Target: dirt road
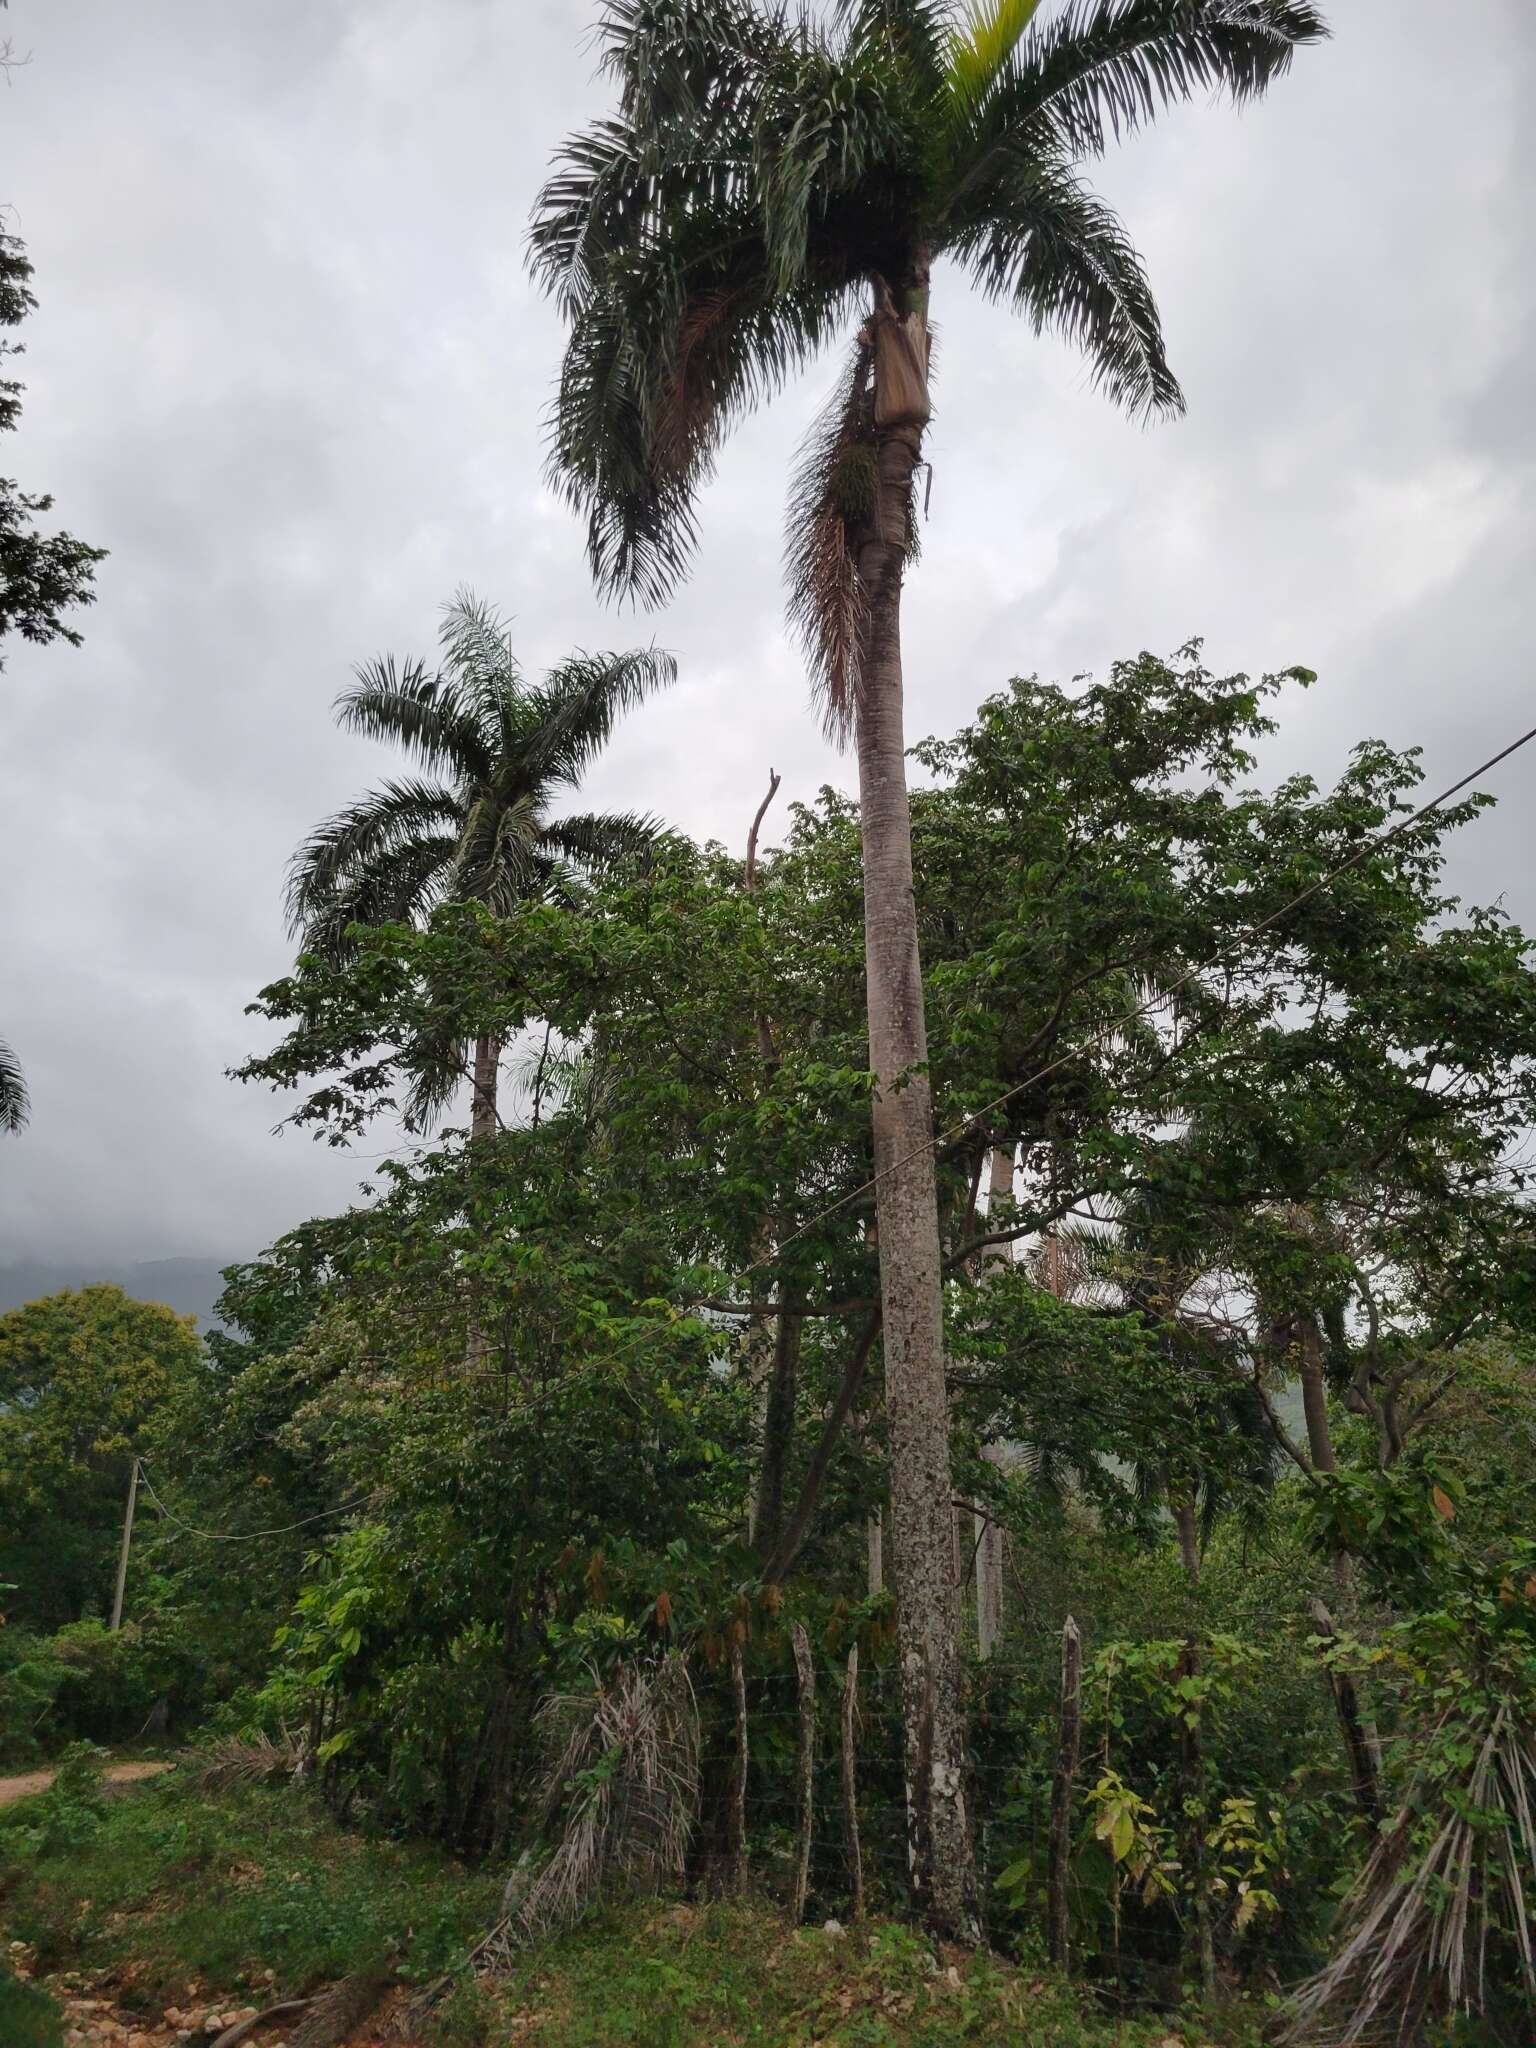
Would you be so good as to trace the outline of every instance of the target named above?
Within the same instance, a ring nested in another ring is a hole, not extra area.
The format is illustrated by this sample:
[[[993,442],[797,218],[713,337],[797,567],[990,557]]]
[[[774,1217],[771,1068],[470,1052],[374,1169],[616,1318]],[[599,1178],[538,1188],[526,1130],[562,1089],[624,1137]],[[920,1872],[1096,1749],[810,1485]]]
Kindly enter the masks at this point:
[[[52,1781],[54,1773],[50,1768],[8,1777],[0,1777],[0,1808],[45,1790]],[[174,1767],[170,1761],[142,1760],[112,1764],[106,1767],[102,1776],[108,1784],[129,1784],[160,1774]]]

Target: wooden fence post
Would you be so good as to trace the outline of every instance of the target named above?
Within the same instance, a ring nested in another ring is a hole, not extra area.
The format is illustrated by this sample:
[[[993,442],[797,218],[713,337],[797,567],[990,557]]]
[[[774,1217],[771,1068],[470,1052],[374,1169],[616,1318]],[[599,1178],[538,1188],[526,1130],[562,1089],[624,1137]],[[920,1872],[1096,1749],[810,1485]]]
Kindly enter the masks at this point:
[[[856,1752],[858,1676],[858,1649],[856,1644],[849,1650],[842,1706],[841,1725],[842,1744],[841,1767],[844,1829],[851,1890],[852,1916],[856,1921],[863,1917],[863,1877],[857,1806]]]
[[[1069,1615],[1063,1625],[1058,1747],[1052,1789],[1048,1853],[1048,1952],[1052,1961],[1064,1969],[1068,1961],[1069,1940],[1068,1879],[1070,1863],[1074,1791],[1081,1739],[1081,1636],[1074,1618]]]
[[[730,1817],[730,1841],[733,1891],[739,1896],[745,1892],[747,1875],[746,1823],[746,1798],[749,1756],[747,1707],[742,1644],[736,1640],[731,1650],[731,1672],[736,1722],[736,1755]]]
[[[803,1623],[796,1621],[792,1633],[797,1675],[800,1720],[798,1770],[799,1817],[795,1880],[792,1910],[792,1924],[798,1926],[803,1920],[808,1890],[813,1821],[813,1789],[815,1690],[814,1671],[808,1634]]]

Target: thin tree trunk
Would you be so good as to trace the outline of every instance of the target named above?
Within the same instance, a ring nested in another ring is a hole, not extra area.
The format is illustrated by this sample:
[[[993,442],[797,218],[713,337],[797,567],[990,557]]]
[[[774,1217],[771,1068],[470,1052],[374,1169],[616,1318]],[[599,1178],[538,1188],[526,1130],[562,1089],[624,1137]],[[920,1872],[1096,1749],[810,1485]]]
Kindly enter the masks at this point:
[[[1048,1950],[1051,1961],[1065,1969],[1069,1950],[1069,1910],[1068,1887],[1075,1780],[1079,1761],[1081,1733],[1081,1636],[1074,1618],[1069,1615],[1063,1625],[1058,1745],[1051,1800],[1048,1854]]]
[[[870,1596],[884,1592],[884,1510],[878,1509],[869,1517],[866,1528],[866,1568],[867,1590]]]
[[[886,1394],[889,1423],[893,1559],[901,1655],[910,1870],[915,1905],[937,1930],[967,1940],[978,1935],[973,1858],[965,1797],[959,1592],[953,1567],[953,1508],[942,1312],[942,1267],[904,742],[900,611],[903,572],[910,549],[912,479],[926,422],[927,256],[918,253],[899,308],[884,302],[875,317],[876,484],[872,520],[859,550],[858,572],[869,608],[856,718],[860,796],[870,1057],[875,1079],[873,1128]],[[916,359],[922,373],[915,399],[903,381]]]
[[[802,1621],[793,1625],[792,1636],[798,1683],[799,1726],[798,1781],[798,1833],[791,1924],[796,1927],[803,1921],[807,1897],[814,1814],[814,1726],[815,1716],[814,1671],[808,1634]]]
[[[500,1042],[495,1035],[481,1035],[474,1040],[473,1053],[470,1128],[472,1145],[480,1145],[494,1138],[499,1126],[497,1102]],[[471,1315],[466,1338],[466,1366],[472,1370],[481,1364],[490,1348],[478,1316]]]
[[[1208,1859],[1206,1851],[1206,1793],[1202,1733],[1199,1721],[1186,1719],[1181,1723],[1180,1740],[1184,1819],[1182,1857],[1190,1884],[1197,1956],[1203,1997],[1209,2002],[1216,1997],[1217,1981],[1211,1894],[1207,1879]],[[1196,1677],[1200,1669],[1200,1650],[1195,1636],[1189,1635],[1175,1677]]]
[[[841,1715],[841,1770],[844,1832],[850,1884],[852,1917],[857,1921],[863,1917],[863,1871],[858,1819],[856,1755],[859,1654],[857,1644],[849,1649]]]
[[[498,1128],[498,1073],[500,1050],[500,1040],[492,1035],[482,1035],[474,1041],[471,1111],[471,1139],[477,1141],[494,1137]]]
[[[880,1324],[878,1311],[868,1318],[845,1365],[843,1375],[800,1488],[799,1494],[774,1550],[762,1568],[765,1582],[780,1583],[787,1575],[808,1531],[835,1449],[859,1391]]]
[[[1328,1416],[1326,1387],[1323,1374],[1320,1335],[1314,1318],[1309,1311],[1301,1319],[1300,1345],[1301,1361],[1300,1373],[1304,1414],[1310,1458],[1315,1471],[1332,1474],[1338,1469]]]
[[[1004,1553],[1003,1530],[991,1515],[976,1514],[974,1532],[976,1629],[978,1654],[983,1660],[991,1657],[1001,1632]],[[1012,1150],[993,1146],[989,1161],[988,1216],[994,1221],[994,1206],[1004,1199],[1012,1200],[1014,1183],[1014,1160]],[[1011,1247],[1005,1245],[989,1246],[981,1257],[984,1271],[1012,1265]],[[1004,1459],[1003,1445],[991,1442],[983,1447],[982,1458],[1000,1469]]]
[[[1367,1720],[1362,1712],[1356,1686],[1348,1672],[1330,1668],[1328,1677],[1349,1762],[1356,1806],[1368,1827],[1374,1830],[1383,1818],[1374,1742]],[[1324,1602],[1314,1597],[1310,1605],[1319,1633],[1333,1642],[1338,1632],[1332,1614]]]
[[[1177,1530],[1181,1562],[1192,1586],[1199,1586],[1201,1565],[1198,1541],[1196,1512],[1193,1503],[1186,1497],[1181,1497],[1173,1503],[1173,1514]]]
[[[777,1318],[772,1369],[763,1409],[761,1462],[752,1523],[752,1543],[762,1556],[770,1556],[778,1541],[783,1519],[785,1481],[794,1431],[796,1391],[804,1319],[788,1312],[792,1304],[787,1297],[781,1300],[782,1313]]]
[[[1339,1469],[1328,1416],[1320,1330],[1314,1316],[1308,1311],[1301,1320],[1300,1342],[1303,1407],[1310,1459],[1315,1473],[1334,1474]],[[1380,1743],[1374,1715],[1351,1681],[1345,1680],[1348,1690],[1347,1708],[1333,1673],[1330,1681],[1352,1763],[1358,1800],[1364,1813],[1372,1806],[1379,1810],[1378,1774]],[[1355,1558],[1342,1548],[1335,1553],[1330,1564],[1339,1607],[1347,1627],[1355,1625],[1359,1603]],[[1354,1758],[1354,1740],[1357,1734],[1364,1748],[1363,1762]]]

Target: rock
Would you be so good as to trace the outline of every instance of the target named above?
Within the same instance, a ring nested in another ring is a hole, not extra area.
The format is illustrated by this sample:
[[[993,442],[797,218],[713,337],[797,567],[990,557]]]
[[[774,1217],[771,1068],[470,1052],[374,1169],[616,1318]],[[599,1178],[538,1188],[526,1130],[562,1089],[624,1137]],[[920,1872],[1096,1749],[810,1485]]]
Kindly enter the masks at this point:
[[[828,1937],[840,1937],[844,1931],[842,1924],[834,1918],[829,1918],[824,1922],[823,1931]]]

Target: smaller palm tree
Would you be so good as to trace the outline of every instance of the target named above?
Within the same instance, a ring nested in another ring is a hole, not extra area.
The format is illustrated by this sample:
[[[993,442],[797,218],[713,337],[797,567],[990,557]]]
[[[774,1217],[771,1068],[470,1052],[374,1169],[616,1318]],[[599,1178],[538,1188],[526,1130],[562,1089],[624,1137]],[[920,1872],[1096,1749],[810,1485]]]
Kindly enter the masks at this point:
[[[503,915],[518,903],[558,889],[570,876],[642,854],[657,838],[654,820],[635,814],[548,815],[559,794],[576,788],[624,713],[676,678],[673,658],[653,647],[620,653],[574,654],[534,685],[524,680],[498,612],[463,589],[444,609],[438,668],[385,655],[356,669],[354,684],[337,699],[337,721],[348,730],[401,744],[425,774],[387,782],[318,826],[290,863],[287,897],[289,925],[306,950],[340,961],[356,950],[356,927],[421,919],[443,901],[476,901]],[[427,1121],[445,1107],[463,1076],[462,1045],[454,1042],[425,1050],[406,1110],[414,1122]],[[472,1136],[494,1132],[500,1044],[482,1033],[473,1047]]]
[[[27,1124],[30,1111],[30,1102],[24,1076],[19,1062],[9,1045],[0,1039],[0,1132],[16,1134]]]

